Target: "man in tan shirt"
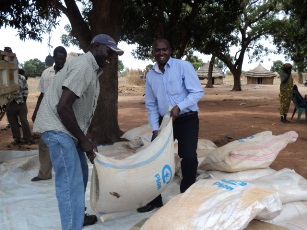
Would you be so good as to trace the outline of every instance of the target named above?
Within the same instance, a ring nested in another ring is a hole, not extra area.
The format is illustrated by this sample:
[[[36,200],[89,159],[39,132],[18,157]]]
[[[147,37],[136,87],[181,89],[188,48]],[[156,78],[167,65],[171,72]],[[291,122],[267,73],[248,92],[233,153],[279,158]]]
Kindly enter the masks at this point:
[[[98,79],[102,72],[102,70],[111,60],[114,55],[122,55],[123,51],[118,48],[114,40],[109,36],[105,34],[99,34],[92,39],[90,51],[85,54],[75,58],[62,68],[48,89],[39,108],[34,126],[34,132],[41,132],[41,137],[48,146],[52,163],[55,173],[55,181],[56,193],[61,219],[62,229],[68,229],[81,230],[83,226],[93,224],[97,222],[97,216],[84,214],[85,206],[85,193],[88,177],[88,167],[85,154],[92,164],[94,162],[96,146],[86,136],[87,131],[96,108],[100,88]]]

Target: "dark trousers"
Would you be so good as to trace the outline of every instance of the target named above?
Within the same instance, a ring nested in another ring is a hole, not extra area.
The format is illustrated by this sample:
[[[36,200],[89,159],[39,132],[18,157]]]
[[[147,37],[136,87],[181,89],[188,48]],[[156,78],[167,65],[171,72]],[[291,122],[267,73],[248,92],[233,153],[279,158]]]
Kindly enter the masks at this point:
[[[183,193],[195,182],[198,164],[197,155],[197,151],[196,153],[198,140],[199,125],[198,112],[192,113],[194,114],[179,117],[173,121],[173,127],[174,139],[178,139],[178,154],[180,158],[182,158],[181,164],[182,176],[183,177],[180,186],[180,192]],[[162,203],[162,195],[157,196],[152,202]],[[162,119],[160,119],[161,124]]]
[[[14,100],[9,103],[9,104],[6,111],[9,124],[10,124],[12,133],[14,139],[20,140],[21,138],[20,129],[19,125],[18,118],[19,117],[21,123],[23,134],[23,139],[27,141],[31,140],[32,136],[27,118],[27,115],[28,111],[26,103],[22,103],[18,104]]]

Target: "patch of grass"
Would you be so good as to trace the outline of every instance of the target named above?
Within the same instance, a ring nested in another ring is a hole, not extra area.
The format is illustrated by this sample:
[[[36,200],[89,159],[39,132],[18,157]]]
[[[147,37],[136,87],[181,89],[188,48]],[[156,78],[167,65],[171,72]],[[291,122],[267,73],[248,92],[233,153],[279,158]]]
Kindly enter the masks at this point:
[[[144,74],[141,70],[134,70],[126,69],[125,73],[126,81],[127,84],[132,85],[143,86],[145,85],[145,81]]]

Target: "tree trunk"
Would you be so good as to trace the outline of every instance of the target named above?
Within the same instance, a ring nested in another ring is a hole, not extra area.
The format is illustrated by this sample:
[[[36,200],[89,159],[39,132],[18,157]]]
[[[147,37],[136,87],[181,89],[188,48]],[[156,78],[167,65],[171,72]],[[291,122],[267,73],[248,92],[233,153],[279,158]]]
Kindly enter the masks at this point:
[[[95,113],[88,131],[88,136],[98,144],[114,143],[119,140],[122,133],[120,130],[118,123],[118,75],[117,71],[118,67],[118,58],[114,58],[108,66],[104,68],[103,73],[100,77],[100,93]],[[94,0],[93,3],[93,7],[89,15],[90,28],[91,28],[93,37],[98,34],[104,33],[110,35],[117,43],[119,39],[121,31],[122,9],[123,5],[121,0]]]
[[[96,110],[89,129],[88,134],[89,137],[98,144],[114,143],[114,142],[118,141],[122,133],[120,130],[118,123],[118,84],[117,67],[118,59],[112,61],[104,71],[100,78],[100,86],[101,88]]]
[[[212,75],[214,63],[215,59],[215,57],[213,54],[209,63],[208,76],[208,80],[206,86],[206,88],[212,88],[214,87],[212,83]]]
[[[303,84],[304,82],[303,78],[303,74],[298,68],[298,83]]]
[[[232,91],[242,91],[241,84],[241,70],[234,70],[236,71],[232,71],[233,77],[234,79],[234,83]]]

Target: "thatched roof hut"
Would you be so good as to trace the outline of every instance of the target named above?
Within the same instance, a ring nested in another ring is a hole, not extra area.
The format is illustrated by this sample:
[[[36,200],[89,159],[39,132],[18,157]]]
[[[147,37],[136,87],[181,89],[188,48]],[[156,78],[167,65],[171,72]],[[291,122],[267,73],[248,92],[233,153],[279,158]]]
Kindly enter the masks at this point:
[[[223,79],[225,76],[223,72],[218,69],[213,67],[212,76],[212,83],[216,85],[221,85],[223,83]],[[196,72],[200,80],[208,79],[208,77],[209,63],[205,63],[202,67],[199,68]]]
[[[274,73],[264,68],[260,63],[256,68],[245,73],[245,75],[247,79],[247,84],[265,84],[269,85],[273,84],[274,79],[277,75]]]

